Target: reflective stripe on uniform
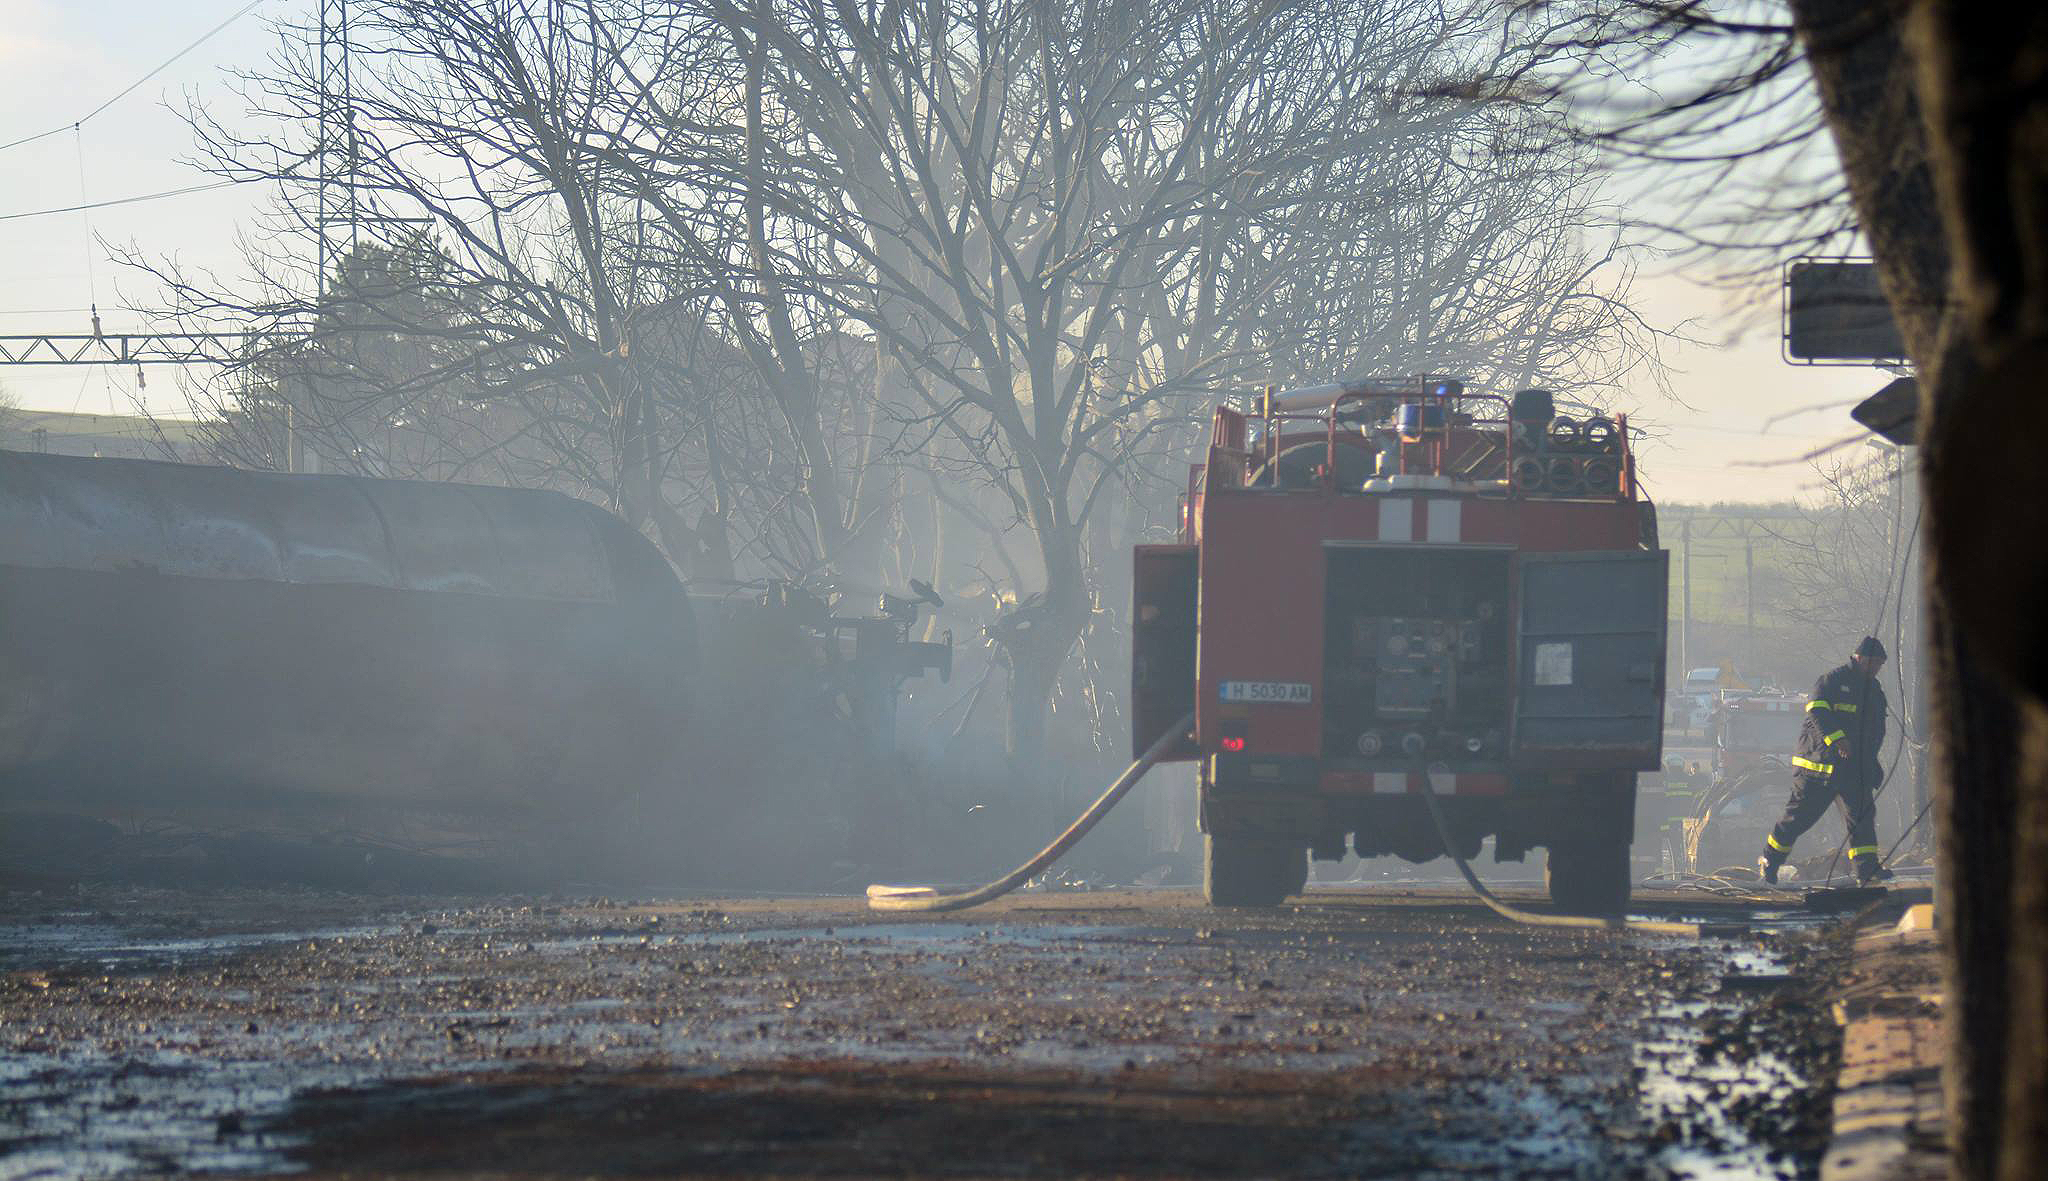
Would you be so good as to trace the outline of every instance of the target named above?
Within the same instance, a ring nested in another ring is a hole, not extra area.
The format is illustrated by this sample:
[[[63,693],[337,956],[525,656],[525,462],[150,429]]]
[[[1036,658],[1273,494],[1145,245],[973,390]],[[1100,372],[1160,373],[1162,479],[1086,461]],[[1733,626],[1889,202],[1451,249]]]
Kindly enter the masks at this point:
[[[1834,769],[1832,764],[1822,763],[1806,759],[1795,755],[1791,760],[1794,766],[1818,773],[1831,775]]]
[[[1838,702],[1834,703],[1816,699],[1807,704],[1806,709],[1809,713],[1815,710],[1829,710],[1839,712],[1854,713],[1859,710],[1855,703]]]
[[[1767,834],[1766,839],[1767,844],[1771,849],[1783,853],[1790,853],[1790,847],[1779,842],[1774,834]]]
[[[1808,703],[1806,707],[1807,712],[1811,712],[1817,710],[1829,710],[1833,708],[1830,702],[1816,699]]]
[[[1860,846],[1850,848],[1848,852],[1852,859],[1868,856],[1875,857],[1878,852],[1878,847],[1874,845]]]
[[[1824,744],[1831,745],[1845,738],[1846,734],[1845,730],[1838,730],[1826,736],[1823,740]]]

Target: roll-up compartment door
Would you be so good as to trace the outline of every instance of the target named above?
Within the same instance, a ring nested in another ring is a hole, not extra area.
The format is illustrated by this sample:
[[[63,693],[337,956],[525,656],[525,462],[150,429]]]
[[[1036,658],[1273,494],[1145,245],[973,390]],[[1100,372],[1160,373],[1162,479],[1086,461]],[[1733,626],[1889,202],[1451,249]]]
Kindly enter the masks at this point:
[[[1525,554],[1518,556],[1519,632],[1513,744],[1516,760],[1537,767],[1655,770],[1661,757],[1668,562],[1666,550]]]

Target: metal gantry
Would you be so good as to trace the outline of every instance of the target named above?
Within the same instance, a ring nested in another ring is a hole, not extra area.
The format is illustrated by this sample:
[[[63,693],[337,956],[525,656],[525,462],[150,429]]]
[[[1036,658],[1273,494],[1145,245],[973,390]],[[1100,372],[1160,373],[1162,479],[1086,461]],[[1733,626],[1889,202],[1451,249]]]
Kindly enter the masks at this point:
[[[348,0],[318,0],[319,97],[316,151],[317,163],[315,228],[318,239],[318,283],[322,292],[336,278],[344,261],[356,251],[362,216],[357,191],[361,156],[354,109]]]
[[[1663,525],[1676,521],[1680,531],[1681,601],[1679,652],[1680,666],[1689,672],[1693,618],[1693,542],[1725,539],[1743,542],[1744,572],[1745,630],[1749,652],[1755,653],[1754,545],[1759,535],[1777,538],[1786,527],[1811,521],[1811,514],[1795,507],[1718,505],[1714,506],[1670,506],[1660,511]]]
[[[244,361],[291,338],[282,332],[135,332],[129,333],[0,335],[0,365],[59,365],[230,364]]]
[[[357,195],[360,148],[354,113],[348,0],[318,0],[319,108],[316,129],[315,229],[317,238],[317,285],[323,295],[357,245],[363,215]],[[245,362],[292,339],[294,334],[273,329],[268,331],[102,333],[96,308],[91,333],[0,334],[0,365],[88,366],[92,365],[231,364]]]

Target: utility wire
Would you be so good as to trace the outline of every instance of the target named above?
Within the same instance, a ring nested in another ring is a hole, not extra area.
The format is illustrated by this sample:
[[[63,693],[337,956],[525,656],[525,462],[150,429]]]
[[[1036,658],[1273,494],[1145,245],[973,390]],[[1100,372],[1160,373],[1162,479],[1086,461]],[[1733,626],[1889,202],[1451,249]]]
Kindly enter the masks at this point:
[[[1884,861],[1888,864],[1892,856],[1905,841],[1919,826],[1926,817],[1933,801],[1931,797],[1927,804],[1924,804],[1912,822],[1903,830],[1898,839],[1887,853]]]
[[[261,4],[265,0],[252,0],[206,33],[80,118],[53,128],[0,145],[0,152],[48,138],[69,129],[75,130],[132,93]]]
[[[1874,635],[1882,624],[1883,615],[1894,602],[1894,588],[1901,610],[1906,592],[1904,583],[1920,527],[1922,506],[1918,510],[1910,534],[1901,535],[1895,492],[1892,552],[1887,562],[1887,585],[1869,635]],[[1870,805],[1874,824],[1877,804],[1902,764],[1909,756],[1910,737],[1901,721],[1896,728],[1897,743],[1892,762],[1873,791]],[[1845,833],[1829,862],[1825,879],[1832,880],[1836,866],[1848,846],[1853,819],[1844,805]],[[1903,702],[1906,698],[1902,663],[1895,665],[1895,676]],[[1891,849],[1894,853],[1905,837],[1903,832]],[[1902,646],[1896,627],[1894,645]],[[1898,478],[1903,478],[1903,463],[1896,470]],[[1916,818],[1906,831],[1917,825],[1920,818]],[[1880,865],[1891,860],[1889,851]],[[1879,750],[1870,756],[1874,758],[1882,754]],[[1866,693],[1862,704],[1868,705]]]
[[[223,180],[158,192],[64,207],[0,214],[0,221],[7,221],[44,216],[48,216],[158,200],[227,187],[245,182],[237,180]]]
[[[88,285],[89,302],[94,319],[95,335],[99,331],[96,292],[96,280],[93,263],[93,239],[82,142],[82,132],[78,126],[73,126],[77,160],[79,199],[82,208],[83,248]]]

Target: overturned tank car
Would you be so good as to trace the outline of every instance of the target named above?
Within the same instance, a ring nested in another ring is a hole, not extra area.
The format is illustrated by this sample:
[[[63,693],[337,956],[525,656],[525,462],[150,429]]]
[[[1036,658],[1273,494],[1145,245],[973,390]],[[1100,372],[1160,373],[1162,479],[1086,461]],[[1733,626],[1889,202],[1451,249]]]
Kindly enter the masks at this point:
[[[603,509],[554,492],[328,475],[294,475],[158,462],[0,452],[0,806],[10,811],[54,809],[119,817],[167,813],[220,820],[325,808],[344,818],[428,814],[536,821],[589,816],[649,786],[671,767],[695,653],[691,613],[679,579],[650,543]]]

